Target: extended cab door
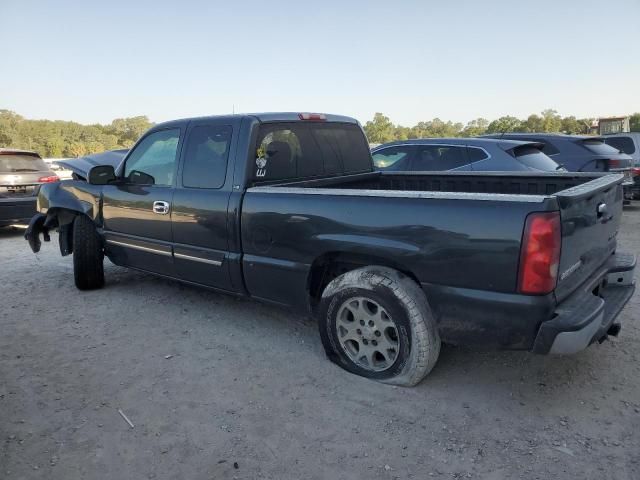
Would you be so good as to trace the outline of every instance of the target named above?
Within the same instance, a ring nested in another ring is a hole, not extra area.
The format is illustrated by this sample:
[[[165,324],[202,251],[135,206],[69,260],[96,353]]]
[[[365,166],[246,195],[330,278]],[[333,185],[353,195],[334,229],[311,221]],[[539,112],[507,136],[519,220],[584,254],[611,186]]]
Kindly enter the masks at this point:
[[[235,147],[232,142],[234,130],[234,125],[209,120],[189,122],[185,144],[183,150],[177,187],[174,194],[172,222],[174,247],[174,259],[176,275],[180,279],[225,290],[236,290],[231,286],[230,275],[228,224],[228,207],[232,186],[233,172],[228,158],[235,158]]]
[[[183,127],[177,126],[150,132],[139,141],[127,157],[121,172],[121,179],[117,184],[103,186],[103,217],[104,233],[107,253],[116,264],[145,270],[159,274],[173,276],[172,239],[171,227],[172,203],[177,172],[177,161],[182,135]]]

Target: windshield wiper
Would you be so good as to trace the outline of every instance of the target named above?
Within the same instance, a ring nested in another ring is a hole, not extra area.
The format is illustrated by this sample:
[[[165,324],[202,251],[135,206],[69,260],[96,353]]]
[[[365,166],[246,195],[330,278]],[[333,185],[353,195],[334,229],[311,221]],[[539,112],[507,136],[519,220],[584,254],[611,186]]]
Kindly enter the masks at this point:
[[[562,169],[566,170],[565,165],[563,164],[559,164],[556,168],[555,170],[557,171],[560,170],[564,170]]]

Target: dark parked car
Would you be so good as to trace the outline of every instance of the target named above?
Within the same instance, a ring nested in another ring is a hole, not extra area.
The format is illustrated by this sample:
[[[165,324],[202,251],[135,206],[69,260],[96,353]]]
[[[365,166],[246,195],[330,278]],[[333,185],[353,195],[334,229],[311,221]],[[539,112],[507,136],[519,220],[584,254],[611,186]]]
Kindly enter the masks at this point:
[[[544,145],[536,142],[473,138],[428,138],[393,142],[381,145],[371,149],[375,167],[379,170],[386,171],[547,171],[554,172],[564,169],[542,152]]]
[[[607,144],[603,137],[558,134],[548,133],[506,133],[482,136],[485,138],[497,138],[539,142],[544,144],[543,152],[565,167],[568,171],[579,172],[617,172],[625,175],[625,193],[628,198],[632,196],[631,189],[633,183],[632,158]]]
[[[604,136],[603,139],[607,144],[630,156],[631,156],[633,162],[634,184],[632,188],[633,194],[635,199],[640,199],[640,132],[629,132],[625,133],[613,134]]]
[[[25,235],[33,251],[40,249],[40,234],[58,228],[61,254],[73,254],[75,285],[82,290],[104,286],[103,256],[116,264],[239,295],[264,300],[316,315],[326,354],[340,366],[356,374],[400,385],[415,385],[434,367],[443,341],[454,344],[475,344],[545,353],[573,353],[620,330],[615,319],[634,291],[635,256],[616,251],[616,239],[622,213],[622,175],[532,172],[500,173],[472,172],[375,172],[364,133],[356,120],[334,115],[274,113],[186,119],[155,125],[137,143],[115,170],[112,165],[92,167],[86,181],[70,180],[41,187],[38,210]]]
[[[16,224],[27,224],[36,211],[36,201],[38,189],[41,184],[60,180],[36,152],[4,148],[0,148],[0,227]]]

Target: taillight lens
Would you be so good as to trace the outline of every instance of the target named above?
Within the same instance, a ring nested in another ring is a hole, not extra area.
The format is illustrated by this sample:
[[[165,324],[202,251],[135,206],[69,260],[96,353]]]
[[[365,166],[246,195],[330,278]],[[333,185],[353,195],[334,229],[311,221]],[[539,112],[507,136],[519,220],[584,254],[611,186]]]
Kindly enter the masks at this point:
[[[54,176],[48,176],[40,177],[38,180],[39,183],[49,183],[56,182],[60,180],[58,176],[52,175]]]
[[[559,211],[549,213],[532,213],[527,217],[522,241],[518,285],[518,291],[525,294],[542,295],[553,291],[556,285],[560,255],[561,243],[561,225]]]
[[[631,169],[632,175],[633,176],[639,176],[640,174],[640,168],[639,168],[636,167]]]
[[[609,162],[609,168],[620,168],[622,164],[622,161],[617,159],[610,159]]]

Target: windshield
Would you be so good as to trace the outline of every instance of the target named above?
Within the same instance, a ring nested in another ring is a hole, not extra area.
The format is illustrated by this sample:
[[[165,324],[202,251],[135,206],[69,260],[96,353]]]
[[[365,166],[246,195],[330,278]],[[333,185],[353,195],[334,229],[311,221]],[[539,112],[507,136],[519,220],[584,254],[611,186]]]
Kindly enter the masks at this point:
[[[621,153],[618,149],[610,145],[608,145],[603,141],[599,139],[588,139],[582,141],[581,144],[593,153],[600,155],[616,155]]]
[[[31,172],[47,171],[49,170],[45,163],[41,158],[32,155],[14,154],[5,154],[0,156],[0,173]]]
[[[539,149],[533,146],[524,145],[524,146],[516,147],[513,152],[517,161],[525,165],[526,167],[543,171],[554,171],[561,170],[559,164],[545,154]]]

